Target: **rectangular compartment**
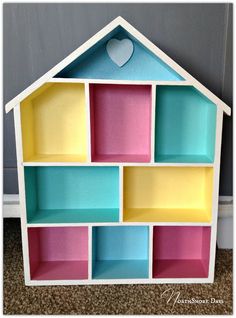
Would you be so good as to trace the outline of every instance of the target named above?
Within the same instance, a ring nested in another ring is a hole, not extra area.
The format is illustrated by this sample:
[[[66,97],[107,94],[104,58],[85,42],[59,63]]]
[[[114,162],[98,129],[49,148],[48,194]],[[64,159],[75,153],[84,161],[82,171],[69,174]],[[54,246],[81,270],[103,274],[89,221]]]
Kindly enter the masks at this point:
[[[112,85],[95,84],[90,86],[91,122],[91,145],[92,161],[99,162],[150,162],[151,128],[151,85]]]
[[[213,180],[213,168],[207,167],[124,167],[124,221],[129,222],[210,222],[212,215],[212,202]]]
[[[115,222],[119,222],[119,167],[113,167],[59,167],[52,166],[48,167],[25,167],[26,204],[27,210],[27,217],[28,223],[57,223]]]
[[[209,270],[210,244],[211,230],[211,227],[194,226],[155,226],[153,233],[153,278],[207,278]]]
[[[155,162],[204,163],[210,163],[214,162],[216,123],[216,105],[204,96],[193,87],[189,86],[158,86],[156,90],[156,114],[155,137]]]
[[[85,162],[87,159],[87,147],[85,95],[84,84],[72,83],[47,83],[41,87],[28,97],[21,103],[21,120],[23,148],[23,157],[24,161],[41,162],[39,161],[48,162],[66,161]]]
[[[106,227],[93,227],[92,250],[92,275],[93,279],[122,279],[148,278],[149,258],[149,228],[145,226],[110,226]]]
[[[88,227],[39,227],[37,228],[28,228],[29,249],[30,271],[31,280],[67,280],[88,279]]]

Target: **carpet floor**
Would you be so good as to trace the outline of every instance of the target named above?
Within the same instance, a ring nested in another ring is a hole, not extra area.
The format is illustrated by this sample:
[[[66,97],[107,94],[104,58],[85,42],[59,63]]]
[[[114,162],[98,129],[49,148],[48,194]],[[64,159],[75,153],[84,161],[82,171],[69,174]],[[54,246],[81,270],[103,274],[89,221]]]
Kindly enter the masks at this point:
[[[161,285],[120,285],[74,286],[32,287],[27,287],[24,285],[23,274],[21,242],[20,229],[20,223],[18,219],[5,219],[4,224],[4,279],[3,284],[4,310],[4,314],[79,314],[109,315],[121,314],[125,315],[151,314],[155,315],[162,314],[210,314],[232,314],[233,303],[232,298],[232,251],[228,250],[217,250],[215,284],[181,284],[175,285],[171,284]],[[168,302],[171,292],[174,292],[174,297]],[[173,303],[177,297],[179,301]]]

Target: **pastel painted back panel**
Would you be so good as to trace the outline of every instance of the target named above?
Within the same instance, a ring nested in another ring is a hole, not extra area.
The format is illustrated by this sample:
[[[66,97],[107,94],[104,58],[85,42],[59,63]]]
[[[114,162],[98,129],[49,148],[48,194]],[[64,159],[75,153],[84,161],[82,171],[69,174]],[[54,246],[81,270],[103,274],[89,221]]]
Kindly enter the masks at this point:
[[[153,253],[154,259],[165,260],[171,259],[173,260],[177,259],[179,260],[183,259],[184,260],[203,259],[203,257],[209,261],[209,241],[208,237],[210,232],[210,227],[192,226],[155,226],[154,229],[154,241],[153,239],[154,247]],[[203,253],[203,249],[205,249],[205,253]]]
[[[125,154],[142,155],[146,155],[150,157],[151,129],[151,86],[143,85],[95,85],[90,86],[91,101],[92,149],[94,154],[116,154],[120,155]]]
[[[144,208],[181,209],[205,209],[210,211],[212,203],[212,183],[213,173],[212,168],[202,167],[147,167],[124,167],[124,209],[135,208]]]
[[[148,238],[149,236],[148,231],[148,227],[144,226],[109,226],[107,227],[97,227],[93,228],[93,232],[94,240],[93,238],[94,253],[94,257],[96,257],[96,260],[148,260]]]
[[[44,261],[63,261],[88,260],[88,227],[43,227],[41,228],[31,228],[28,230],[29,238],[30,256],[31,264],[34,261],[38,263]]]
[[[198,162],[200,156],[205,156],[205,162],[213,162],[214,160],[216,125],[216,105],[201,94],[194,88],[189,86],[158,86],[156,90],[156,117],[155,140],[155,157],[156,161],[161,161],[162,156],[175,155],[189,155],[189,162]]]
[[[33,186],[37,188],[37,208],[41,210],[59,209],[106,208],[115,208],[119,207],[119,169],[116,167],[36,167],[26,167],[26,183],[31,184],[33,177],[35,182]],[[31,200],[32,193],[29,188],[27,195],[28,208],[34,199]]]
[[[81,56],[56,75],[56,77],[67,78],[82,78],[105,79],[132,80],[167,80],[171,81],[176,80],[182,80],[181,76],[179,75],[147,49],[127,32],[123,28],[118,27]],[[134,45],[134,51],[132,57],[126,64],[121,67],[117,66],[109,57],[106,50],[107,41],[112,38],[121,39],[127,38],[132,40]]]
[[[86,133],[88,128],[86,124],[85,92],[84,84],[74,83],[48,83],[43,85],[32,94],[27,97],[21,104],[21,119],[23,146],[24,161],[51,161],[50,156],[54,156],[55,162],[61,159],[65,161],[71,161],[70,157],[77,156],[77,161],[85,161],[87,157],[87,142]]]
[[[69,261],[78,260],[88,260],[88,227],[58,227],[52,228],[48,228],[41,228],[40,231],[41,257],[42,260],[47,261],[56,261],[65,260]]]

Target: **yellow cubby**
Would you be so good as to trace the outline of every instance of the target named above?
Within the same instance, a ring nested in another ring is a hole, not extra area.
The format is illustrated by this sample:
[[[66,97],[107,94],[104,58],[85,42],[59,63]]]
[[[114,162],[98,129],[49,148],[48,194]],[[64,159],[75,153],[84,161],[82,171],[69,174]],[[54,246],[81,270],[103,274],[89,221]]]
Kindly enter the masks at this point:
[[[87,137],[85,95],[85,91],[84,84],[76,83],[47,83],[41,87],[28,97],[21,102],[21,121],[22,131],[23,153],[23,160],[33,162],[85,162],[87,159]]]
[[[124,167],[124,212],[123,214],[125,222],[210,222],[212,215],[213,168],[209,167],[179,167]]]

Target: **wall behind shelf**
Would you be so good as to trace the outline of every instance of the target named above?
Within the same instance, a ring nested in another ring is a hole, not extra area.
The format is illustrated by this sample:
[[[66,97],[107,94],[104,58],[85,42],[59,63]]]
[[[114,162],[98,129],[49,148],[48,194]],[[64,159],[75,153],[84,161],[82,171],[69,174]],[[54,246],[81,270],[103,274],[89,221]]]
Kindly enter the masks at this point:
[[[208,88],[232,107],[232,4],[163,4],[159,3],[153,4],[127,4],[123,3],[109,4],[63,4],[35,3],[15,4],[5,3],[3,7],[3,36],[4,46],[3,50],[4,80],[4,104],[14,97],[27,87],[113,19],[120,14],[129,22]],[[18,193],[15,144],[14,131],[13,112],[4,115],[4,193]],[[222,158],[220,188],[220,195],[232,195],[232,118],[225,116],[224,121]]]

